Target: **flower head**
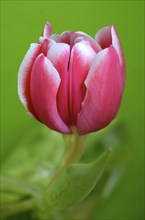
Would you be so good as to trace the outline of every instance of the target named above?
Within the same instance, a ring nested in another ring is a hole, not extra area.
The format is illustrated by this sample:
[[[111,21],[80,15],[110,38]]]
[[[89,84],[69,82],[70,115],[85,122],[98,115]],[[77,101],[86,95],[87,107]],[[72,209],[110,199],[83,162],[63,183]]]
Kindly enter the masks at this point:
[[[33,43],[25,56],[19,69],[18,84],[18,90],[20,99],[32,116],[52,129],[59,132],[68,134],[72,134],[72,127],[75,127],[77,131],[80,135],[99,130],[109,124],[115,117],[118,111],[121,101],[124,88],[125,76],[125,64],[120,41],[114,26],[113,25],[103,28],[96,33],[95,39],[82,32],[64,32],[60,35],[51,35],[51,25],[48,21],[45,25],[43,34],[40,38],[38,43]]]

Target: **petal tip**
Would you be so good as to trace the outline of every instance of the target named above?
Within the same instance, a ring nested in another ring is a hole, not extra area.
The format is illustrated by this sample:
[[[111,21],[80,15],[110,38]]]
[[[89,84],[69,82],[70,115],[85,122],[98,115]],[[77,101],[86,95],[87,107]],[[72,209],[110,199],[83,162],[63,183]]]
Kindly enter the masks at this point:
[[[43,37],[46,37],[47,38],[51,35],[52,27],[51,23],[47,21],[45,24],[43,35]]]

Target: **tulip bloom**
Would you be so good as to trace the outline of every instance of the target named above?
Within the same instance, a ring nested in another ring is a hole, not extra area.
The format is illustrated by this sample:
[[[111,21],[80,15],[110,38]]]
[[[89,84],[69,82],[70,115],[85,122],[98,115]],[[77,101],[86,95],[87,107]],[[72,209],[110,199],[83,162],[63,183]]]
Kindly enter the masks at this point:
[[[83,135],[87,133],[96,131],[103,128],[111,122],[115,117],[118,111],[121,101],[124,88],[125,76],[125,64],[122,50],[119,38],[113,25],[103,28],[96,33],[95,39],[82,32],[64,32],[60,35],[51,35],[51,24],[47,22],[44,28],[43,36],[39,38],[39,43],[33,43],[25,56],[19,69],[18,84],[18,90],[20,99],[28,111],[33,117],[46,125],[50,128],[61,133],[70,134],[72,133],[72,128],[75,127],[79,135]]]

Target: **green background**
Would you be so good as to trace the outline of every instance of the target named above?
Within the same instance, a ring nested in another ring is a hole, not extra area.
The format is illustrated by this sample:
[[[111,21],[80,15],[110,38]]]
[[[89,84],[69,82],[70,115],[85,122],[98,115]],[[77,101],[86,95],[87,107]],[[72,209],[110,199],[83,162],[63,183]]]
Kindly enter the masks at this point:
[[[128,146],[131,150],[131,160],[128,171],[125,176],[120,182],[107,202],[104,204],[103,209],[97,210],[97,219],[112,219],[116,220],[123,219],[139,220],[144,219],[144,129],[144,99],[143,95],[144,85],[144,1],[2,1],[1,6],[1,86],[1,142],[2,158],[5,159],[15,145],[23,136],[27,132],[40,124],[26,115],[24,109],[19,100],[17,92],[17,75],[20,64],[30,44],[37,41],[42,32],[44,24],[47,20],[51,22],[53,26],[53,33],[60,33],[66,30],[83,31],[87,33],[93,37],[98,29],[109,25],[113,23],[118,31],[121,40],[126,62],[127,72],[126,87],[121,107],[118,116],[119,120],[124,122],[129,133],[130,139]]]

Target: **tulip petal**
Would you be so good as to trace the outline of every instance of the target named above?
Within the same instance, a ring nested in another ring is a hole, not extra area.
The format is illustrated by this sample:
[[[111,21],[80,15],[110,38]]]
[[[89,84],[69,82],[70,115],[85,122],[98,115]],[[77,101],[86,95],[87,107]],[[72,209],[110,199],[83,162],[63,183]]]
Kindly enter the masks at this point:
[[[96,33],[95,38],[97,42],[98,42],[102,49],[104,49],[108,47],[112,44],[111,27],[112,26],[106,26],[108,27],[105,27],[101,29]]]
[[[59,42],[62,42],[70,45],[70,48],[72,48],[74,44],[75,39],[81,35],[76,33],[77,32],[66,31],[64,32],[56,39],[58,43]]]
[[[81,107],[81,104],[84,98],[86,92],[86,88],[85,87],[84,82],[86,78],[93,60],[96,54],[94,50],[92,48],[88,43],[87,41],[80,41],[80,42],[75,44],[72,49],[71,53],[69,69],[69,73],[70,81],[69,85],[70,89],[70,111],[72,118],[71,120],[72,124],[76,124],[76,121],[77,115],[80,111]]]
[[[57,96],[57,103],[58,111],[63,121],[68,125],[70,124],[69,117],[68,95],[68,78],[69,80],[68,71],[68,67],[70,52],[70,47],[68,44],[64,43],[53,43],[48,50],[47,56],[50,61],[51,61],[58,72],[60,77],[61,81],[58,91]]]
[[[96,53],[100,51],[101,50],[103,49],[101,47],[98,43],[98,42],[87,34],[83,32],[75,32],[78,34],[83,37],[84,37],[84,39],[88,41],[93,50],[95,50]]]
[[[51,62],[42,54],[40,54],[37,58],[33,66],[32,73],[31,72],[30,90],[32,103],[34,107],[35,111],[42,122],[52,129],[58,131],[62,133],[71,133],[70,129],[69,128],[61,119],[57,109],[56,97],[57,93],[60,83],[60,78],[58,73]]]
[[[82,37],[84,40],[88,41],[88,42],[92,48],[94,50],[95,50],[96,53],[101,50],[101,48],[97,41],[85,33],[83,32],[73,32],[68,31],[64,32],[60,35],[52,35],[51,38],[57,42],[63,42],[69,44],[71,48],[72,48],[75,43],[76,43],[77,39],[78,38]]]
[[[32,104],[30,96],[30,79],[32,67],[34,63],[34,62],[37,57],[41,52],[41,45],[37,44],[31,44],[30,48],[24,58],[19,69],[18,78],[18,93],[21,101],[24,105],[27,110],[31,112],[34,117],[38,119],[38,117],[37,117],[33,107]]]
[[[116,50],[118,54],[121,67],[122,71],[121,76],[122,74],[122,79],[124,82],[125,78],[125,63],[123,53],[121,46],[121,44],[116,30],[114,26],[115,25],[111,25],[111,26],[106,27],[99,30],[96,34],[95,38],[96,40],[100,45],[103,49],[108,47],[112,44]]]
[[[94,62],[92,65],[85,82],[86,88],[87,89],[85,98],[82,104],[82,109],[78,116],[77,121],[77,130],[80,135],[99,130],[109,124],[116,115],[120,104],[123,90],[123,83],[121,79],[121,72],[119,60],[117,53],[113,46],[110,47],[101,51],[97,54]]]
[[[52,27],[50,23],[48,22],[46,22],[43,33],[43,37],[46,38],[47,38],[51,35]]]
[[[112,24],[111,28],[112,40],[112,44],[116,50],[118,54],[119,58],[122,71],[122,80],[125,81],[125,74],[126,70],[124,57],[120,41],[116,30],[114,26]]]
[[[48,38],[51,39],[56,42],[58,42],[60,37],[61,36],[57,34],[53,34]]]

